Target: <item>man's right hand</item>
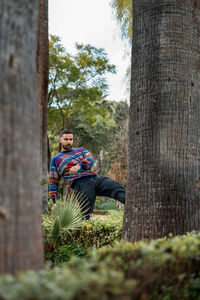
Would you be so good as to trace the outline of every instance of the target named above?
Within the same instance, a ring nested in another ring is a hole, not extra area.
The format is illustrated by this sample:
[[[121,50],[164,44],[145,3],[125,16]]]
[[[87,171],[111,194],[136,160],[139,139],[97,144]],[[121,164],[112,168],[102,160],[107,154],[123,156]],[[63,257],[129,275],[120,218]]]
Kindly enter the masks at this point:
[[[76,174],[79,169],[80,171],[81,166],[78,164],[70,168],[69,173],[74,175],[75,174]]]

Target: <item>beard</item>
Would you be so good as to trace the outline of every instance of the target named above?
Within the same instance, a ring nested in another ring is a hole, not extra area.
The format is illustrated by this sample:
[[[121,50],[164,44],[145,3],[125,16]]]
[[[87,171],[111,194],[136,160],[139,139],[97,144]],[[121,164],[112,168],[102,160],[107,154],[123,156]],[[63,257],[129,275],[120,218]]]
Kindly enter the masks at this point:
[[[72,145],[70,144],[66,145],[64,146],[63,144],[62,147],[63,148],[66,150],[70,150],[72,147]]]

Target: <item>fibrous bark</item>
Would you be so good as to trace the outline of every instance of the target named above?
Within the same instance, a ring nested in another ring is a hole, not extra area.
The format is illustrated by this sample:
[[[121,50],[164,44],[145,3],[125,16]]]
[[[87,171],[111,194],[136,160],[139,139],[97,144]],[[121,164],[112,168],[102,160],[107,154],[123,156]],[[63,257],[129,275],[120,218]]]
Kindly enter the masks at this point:
[[[0,273],[13,273],[30,268],[35,269],[40,269],[43,265],[43,250],[41,220],[40,168],[38,121],[36,85],[37,73],[36,59],[37,49],[37,33],[38,23],[39,1],[21,0],[0,0],[0,68],[1,72],[0,97],[0,207]]]
[[[200,228],[200,83],[200,6],[199,1],[185,0],[133,0],[133,36],[132,59],[131,98],[129,134],[129,154],[128,159],[129,163],[127,197],[124,220],[123,238],[129,241],[163,237],[170,233],[177,234],[183,234]]]
[[[48,31],[48,0],[40,0],[40,7],[38,27],[38,33],[37,64],[37,70],[38,74],[37,81],[38,103],[39,122],[40,144],[41,166],[41,181],[47,181],[48,175],[48,158],[47,135],[47,117],[48,95],[48,82],[49,60],[49,54]],[[42,193],[42,197],[43,213],[48,213],[48,184],[41,184]]]

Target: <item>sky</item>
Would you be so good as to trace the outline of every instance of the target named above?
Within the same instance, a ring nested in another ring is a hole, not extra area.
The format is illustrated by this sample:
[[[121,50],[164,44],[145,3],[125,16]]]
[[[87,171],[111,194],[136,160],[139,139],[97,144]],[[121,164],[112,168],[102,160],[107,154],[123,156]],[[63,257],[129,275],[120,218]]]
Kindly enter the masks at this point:
[[[59,36],[63,45],[68,53],[75,54],[75,43],[90,44],[98,48],[104,48],[107,53],[110,63],[116,65],[117,74],[111,74],[107,75],[109,90],[107,99],[116,101],[125,100],[129,100],[129,96],[127,90],[127,81],[125,77],[127,68],[128,68],[130,59],[125,53],[130,48],[127,41],[122,41],[120,29],[115,18],[114,17],[113,12],[109,4],[110,0],[49,0],[49,34],[53,34]]]

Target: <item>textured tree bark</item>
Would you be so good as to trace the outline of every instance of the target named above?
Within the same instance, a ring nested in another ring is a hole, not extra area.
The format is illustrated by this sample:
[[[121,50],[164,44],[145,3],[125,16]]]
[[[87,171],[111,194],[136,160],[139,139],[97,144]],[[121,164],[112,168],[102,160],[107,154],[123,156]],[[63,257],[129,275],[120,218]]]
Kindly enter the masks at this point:
[[[0,97],[0,207],[0,273],[13,273],[30,268],[33,269],[40,269],[43,265],[43,250],[41,220],[41,198],[40,189],[39,142],[37,104],[36,82],[37,74],[36,65],[38,16],[39,8],[39,1],[21,0],[0,0],[0,68],[1,72]]]
[[[40,143],[41,167],[41,178],[47,181],[48,175],[48,158],[47,135],[47,116],[48,94],[48,82],[49,60],[49,54],[48,31],[48,0],[40,0],[40,7],[38,27],[38,38],[37,61],[37,69],[38,75],[37,79],[38,105],[39,121]],[[42,186],[42,199],[43,213],[48,213],[48,185],[46,184]]]
[[[200,83],[200,2],[192,0],[133,0],[133,37],[132,60],[131,97],[129,133],[128,177],[127,199],[125,208],[123,238],[130,241],[163,237],[171,233],[175,235],[200,229]]]

